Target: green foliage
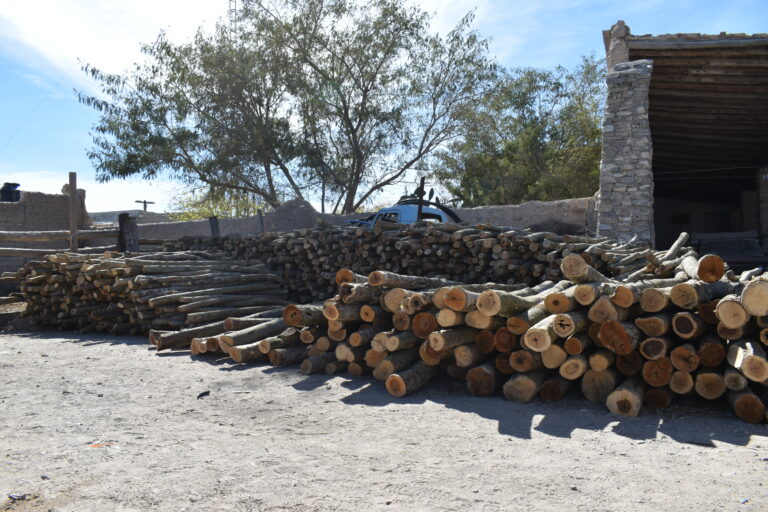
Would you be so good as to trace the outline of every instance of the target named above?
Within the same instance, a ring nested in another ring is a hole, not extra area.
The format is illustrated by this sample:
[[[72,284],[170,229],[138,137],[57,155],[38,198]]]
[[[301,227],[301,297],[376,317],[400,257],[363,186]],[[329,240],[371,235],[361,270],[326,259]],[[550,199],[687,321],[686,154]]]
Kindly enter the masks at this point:
[[[468,135],[439,154],[438,164],[434,166],[435,175],[464,206],[499,204],[515,204],[529,200],[551,200],[592,195],[598,189],[603,95],[602,75],[603,63],[593,58],[584,58],[572,72],[560,67],[551,72],[528,68],[515,70],[502,76],[497,87],[486,96],[478,109],[465,111]]]
[[[217,194],[213,194],[209,191],[191,191],[179,193],[171,205],[171,211],[167,214],[172,220],[183,221],[206,219],[212,216],[222,218],[255,216],[260,208],[263,212],[269,209],[257,195],[239,191],[225,190]]]
[[[465,135],[461,113],[478,102],[496,72],[487,55],[487,43],[470,30],[470,14],[443,38],[429,33],[429,16],[405,0],[279,0],[275,2],[247,1],[233,24],[219,24],[211,35],[199,31],[193,42],[178,45],[168,41],[164,34],[143,49],[149,60],[125,75],[112,75],[87,66],[83,68],[101,85],[101,96],[80,95],[80,100],[100,112],[90,156],[102,181],[136,175],[151,178],[166,173],[190,185],[254,194],[273,207],[290,198],[311,194],[340,212],[353,212],[383,188],[400,182],[416,164],[428,158],[439,146]]]

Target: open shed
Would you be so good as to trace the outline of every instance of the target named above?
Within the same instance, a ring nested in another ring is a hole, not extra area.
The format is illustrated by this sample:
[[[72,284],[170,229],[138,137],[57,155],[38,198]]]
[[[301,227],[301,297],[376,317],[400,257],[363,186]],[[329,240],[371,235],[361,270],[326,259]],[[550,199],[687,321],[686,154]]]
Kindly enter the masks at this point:
[[[604,34],[609,67],[608,90],[598,222],[600,232],[621,238],[635,234],[658,246],[668,246],[680,231],[703,233],[753,230],[760,233],[764,246],[768,240],[768,34],[717,34],[633,35],[621,20]]]

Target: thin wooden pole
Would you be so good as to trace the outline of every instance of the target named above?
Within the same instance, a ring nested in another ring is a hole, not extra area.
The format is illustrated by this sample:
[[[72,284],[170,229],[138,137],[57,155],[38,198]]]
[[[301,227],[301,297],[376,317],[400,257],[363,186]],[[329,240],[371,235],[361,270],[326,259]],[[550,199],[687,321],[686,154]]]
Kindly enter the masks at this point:
[[[127,213],[122,213],[118,216],[119,230],[118,247],[120,251],[127,252],[139,252],[139,242],[137,218],[131,216]]]
[[[78,246],[78,240],[77,235],[79,216],[79,199],[77,189],[77,172],[69,172],[69,247],[70,251],[76,251]]]
[[[216,216],[210,216],[208,220],[209,220],[210,228],[212,237],[217,238],[221,236],[220,233],[220,229],[218,219]]]

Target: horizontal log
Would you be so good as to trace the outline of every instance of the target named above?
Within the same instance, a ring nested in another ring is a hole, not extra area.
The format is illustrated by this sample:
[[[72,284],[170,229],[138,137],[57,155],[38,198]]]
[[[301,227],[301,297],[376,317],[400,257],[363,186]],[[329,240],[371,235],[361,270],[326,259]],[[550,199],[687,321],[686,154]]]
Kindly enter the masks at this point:
[[[0,231],[0,242],[31,242],[40,241],[44,242],[55,241],[68,241],[71,233],[67,230],[59,230],[57,231]],[[78,239],[84,240],[86,239],[113,238],[118,236],[120,230],[114,229],[106,230],[79,230],[76,234]]]

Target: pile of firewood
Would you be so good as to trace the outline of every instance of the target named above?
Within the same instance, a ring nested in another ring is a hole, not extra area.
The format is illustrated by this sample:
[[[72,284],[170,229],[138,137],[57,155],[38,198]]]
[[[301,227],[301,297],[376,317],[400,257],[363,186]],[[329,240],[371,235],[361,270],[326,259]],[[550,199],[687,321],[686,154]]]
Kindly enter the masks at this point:
[[[27,303],[26,314],[37,324],[82,332],[98,331],[116,334],[147,334],[150,329],[177,330],[189,325],[205,324],[231,316],[263,313],[286,305],[286,290],[281,278],[270,271],[260,262],[230,260],[208,253],[187,252],[175,253],[140,253],[127,258],[113,252],[98,256],[68,253],[50,255],[43,260],[29,262],[15,274],[19,284],[18,296]]]
[[[233,236],[219,238],[187,237],[169,246],[168,250],[215,249],[235,258],[261,258],[273,269],[280,270],[294,298],[299,302],[311,302],[331,297],[335,291],[334,274],[338,268],[348,268],[360,274],[368,274],[376,269],[411,275],[440,276],[461,283],[519,283],[534,285],[542,281],[563,279],[559,264],[568,254],[581,254],[594,268],[607,275],[623,277],[642,272],[657,253],[642,245],[616,242],[608,239],[541,232],[537,233],[490,225],[467,226],[458,224],[420,222],[410,225],[379,222],[374,228],[343,226],[323,224],[314,229],[303,229],[285,233],[266,233],[252,238]],[[677,261],[666,261],[660,272],[664,275],[674,270]]]
[[[726,400],[740,418],[753,423],[766,420],[765,401],[768,397],[768,364],[764,347],[768,342],[768,274],[760,276],[758,269],[735,276],[718,256],[683,253],[684,237],[664,253],[647,253],[644,270],[618,279],[605,276],[586,261],[587,253],[566,255],[560,269],[567,280],[543,282],[533,287],[520,284],[462,284],[444,279],[409,276],[378,270],[365,277],[346,268],[336,273],[337,296],[323,303],[286,306],[281,318],[233,319],[175,333],[152,333],[151,339],[159,349],[189,344],[193,354],[224,351],[236,362],[264,361],[274,365],[300,364],[303,373],[346,371],[354,376],[372,373],[394,397],[415,392],[440,371],[466,381],[470,394],[484,397],[499,392],[509,400],[528,402],[537,396],[544,400],[559,400],[573,389],[592,401],[605,403],[611,412],[633,416],[643,407],[658,408],[670,406],[675,396],[696,395],[709,400]]]
[[[620,414],[636,415],[641,407],[668,407],[676,396],[697,395],[705,399],[727,401],[739,417],[749,422],[765,421],[768,387],[768,275],[756,270],[735,275],[717,255],[700,256],[687,247],[685,233],[666,252],[602,239],[511,230],[499,227],[419,223],[411,226],[380,224],[373,229],[326,226],[283,234],[184,241],[176,246],[185,251],[135,255],[90,255],[63,253],[29,263],[16,274],[28,314],[40,323],[66,329],[109,331],[116,334],[147,332],[156,349],[189,348],[193,354],[223,353],[236,362],[267,361],[273,365],[299,364],[304,373],[345,371],[354,376],[372,373],[394,397],[413,393],[440,372],[466,381],[469,392],[482,397],[501,392],[509,400],[560,400],[572,389]],[[285,304],[286,291],[302,298],[305,304]]]

